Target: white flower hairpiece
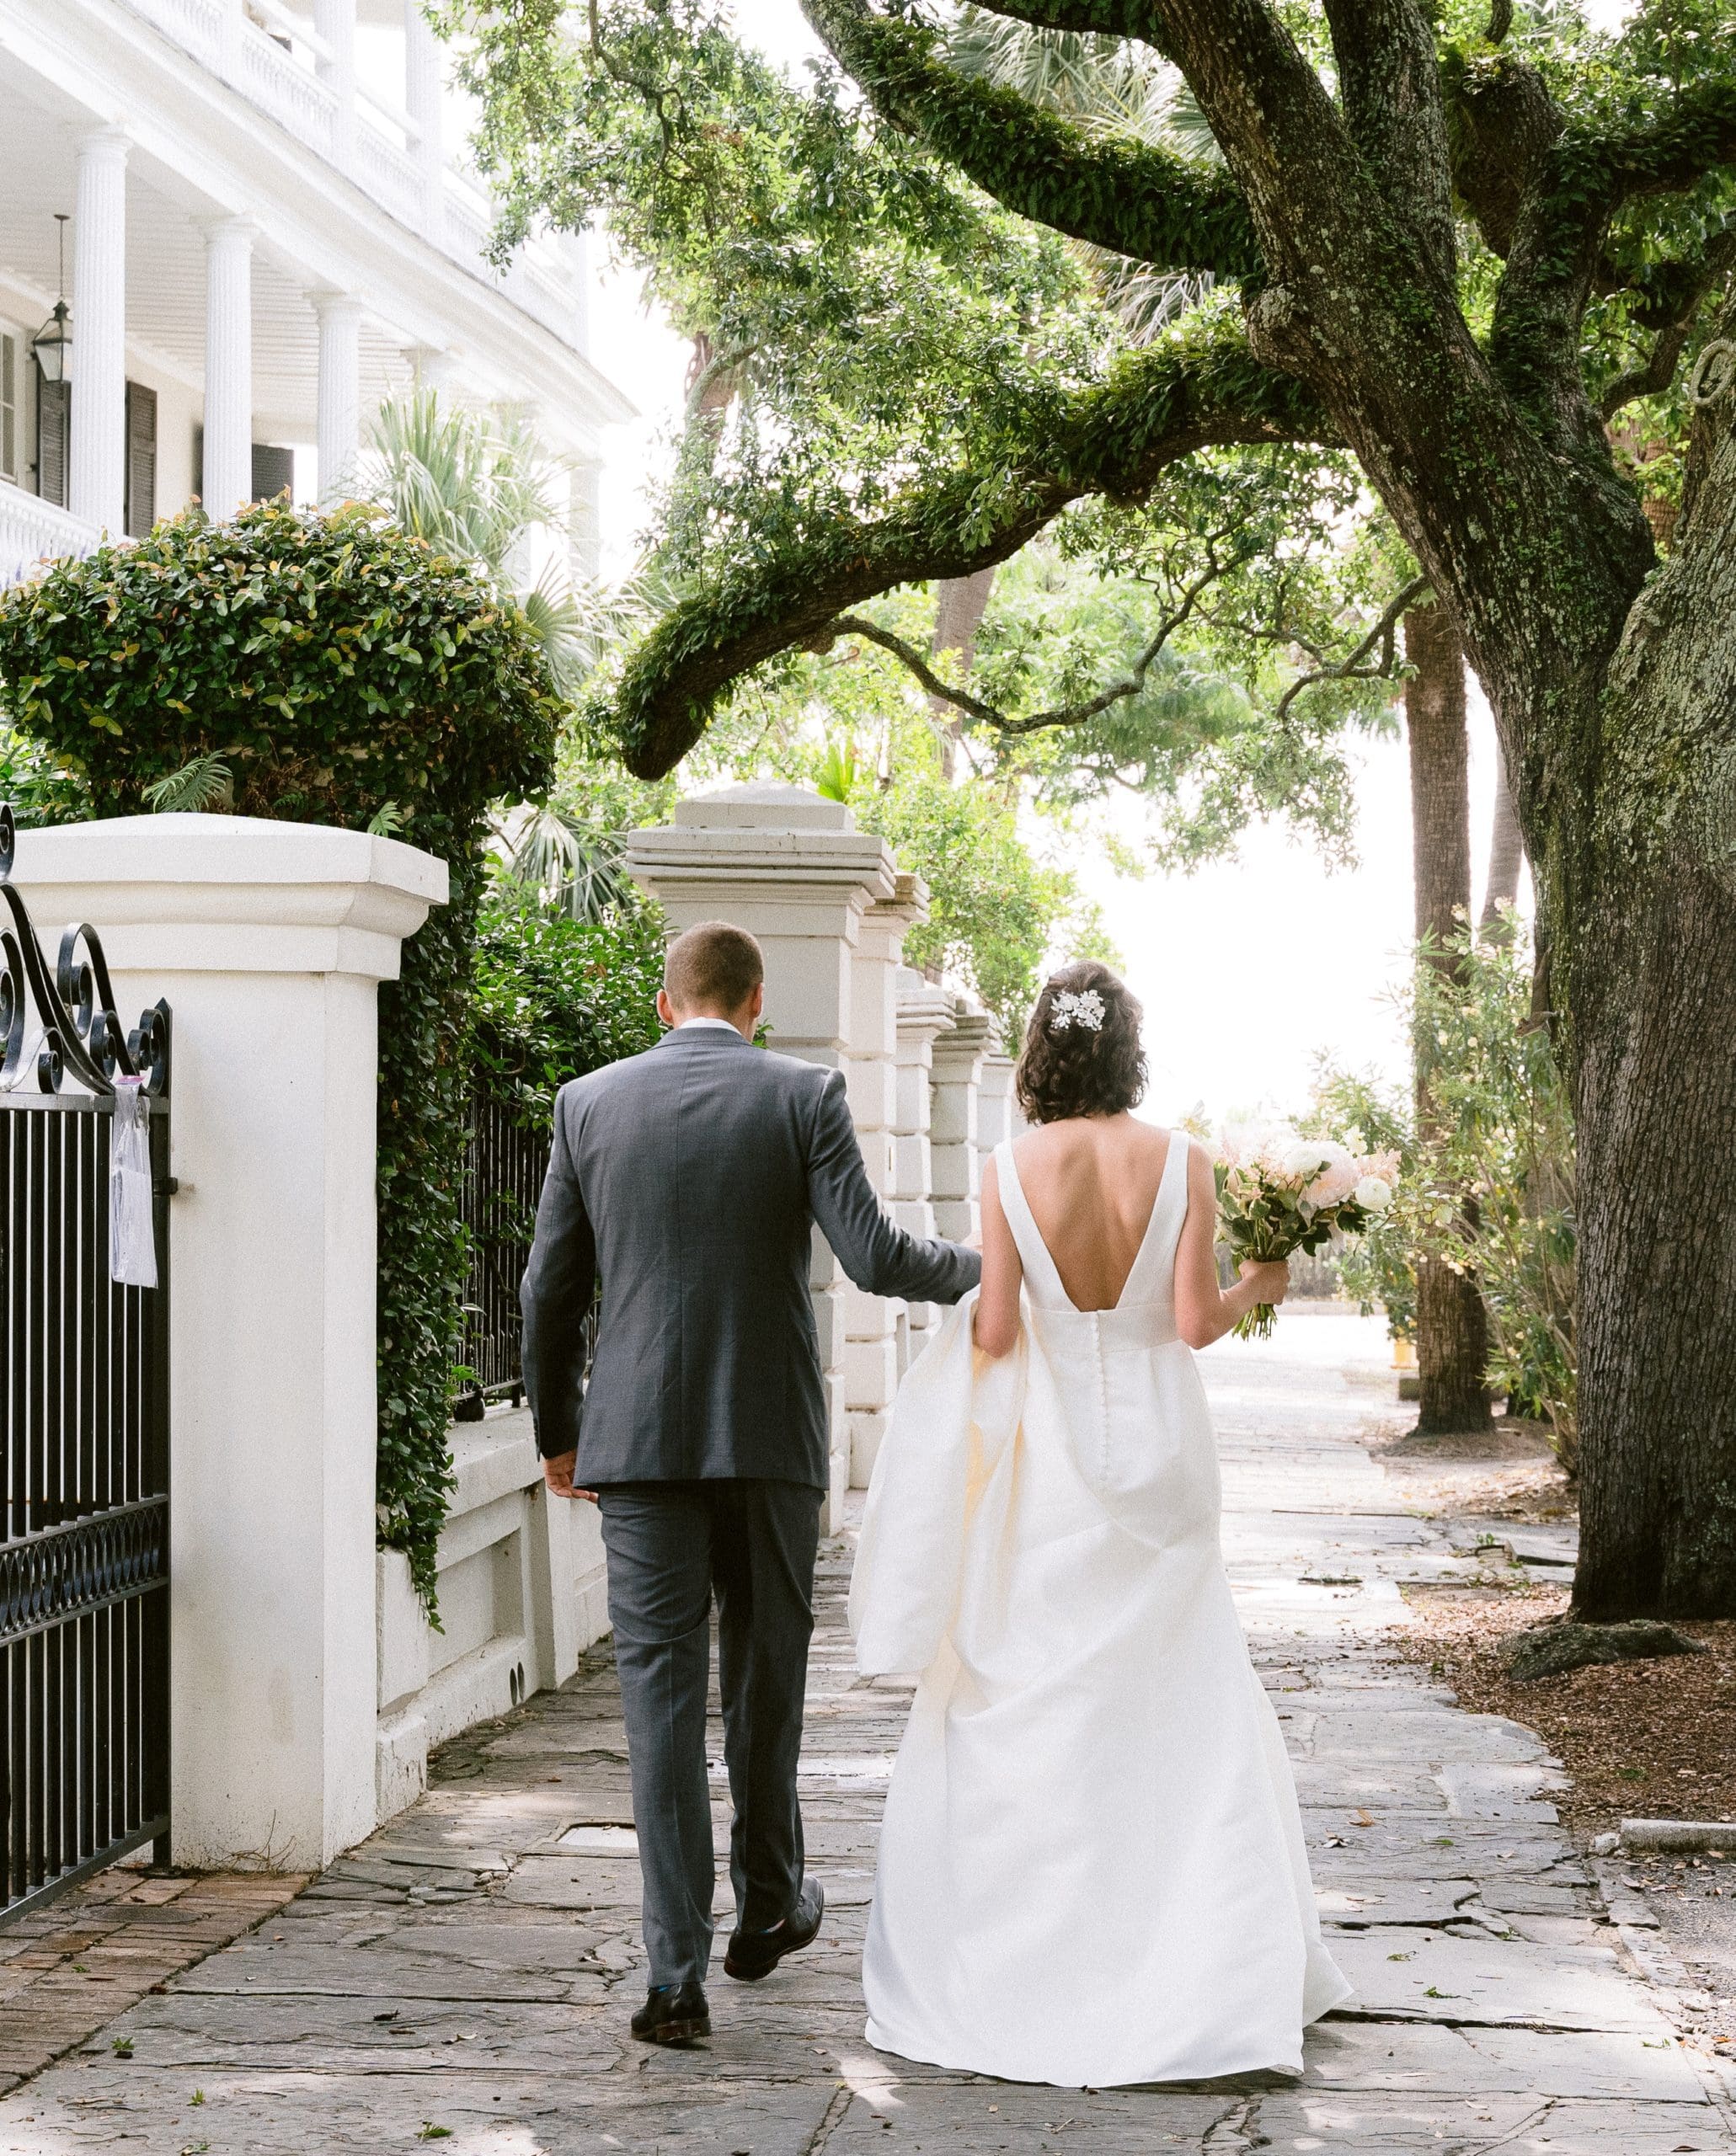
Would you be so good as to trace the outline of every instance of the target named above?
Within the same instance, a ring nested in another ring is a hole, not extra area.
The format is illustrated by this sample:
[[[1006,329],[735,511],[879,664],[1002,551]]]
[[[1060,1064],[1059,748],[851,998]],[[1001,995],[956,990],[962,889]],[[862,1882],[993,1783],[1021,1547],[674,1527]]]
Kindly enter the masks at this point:
[[[1064,1031],[1076,1024],[1095,1033],[1101,1031],[1107,1011],[1103,999],[1097,990],[1089,989],[1080,993],[1063,990],[1057,992],[1053,1000],[1049,1028],[1053,1033]]]

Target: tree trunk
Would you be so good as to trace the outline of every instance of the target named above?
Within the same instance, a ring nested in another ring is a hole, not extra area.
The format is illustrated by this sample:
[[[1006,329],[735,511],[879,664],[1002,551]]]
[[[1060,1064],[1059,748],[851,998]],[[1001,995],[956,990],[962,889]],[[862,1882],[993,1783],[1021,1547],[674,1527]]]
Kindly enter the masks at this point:
[[[1502,918],[1501,908],[1516,903],[1524,857],[1523,841],[1506,768],[1505,751],[1498,739],[1493,819],[1484,902],[1478,926],[1484,934],[1498,930]]]
[[[1413,670],[1405,687],[1413,829],[1415,929],[1418,941],[1438,947],[1465,926],[1472,901],[1465,669],[1460,640],[1445,608],[1437,605],[1410,611],[1404,621],[1406,655]],[[1473,1431],[1489,1427],[1492,1414],[1485,1380],[1488,1345],[1485,1310],[1475,1283],[1434,1257],[1421,1257],[1418,1262],[1417,1347],[1419,1375],[1419,1431]],[[1419,1033],[1413,1045],[1418,1133],[1429,1129],[1436,1115],[1432,1089],[1434,1049]],[[1438,948],[1418,962],[1440,965],[1449,963]]]
[[[1736,1615],[1736,867],[1730,842],[1736,741],[1736,392],[1711,408],[1717,437],[1669,558],[1635,606],[1602,701],[1598,825],[1578,878],[1565,956],[1578,1130],[1581,1549],[1574,1605],[1588,1617]]]
[[[951,653],[957,656],[961,679],[968,676],[974,661],[975,641],[991,595],[996,568],[992,564],[966,577],[943,579],[937,587],[937,614],[932,643],[932,655]],[[964,723],[959,708],[941,697],[930,696],[930,710],[940,734],[943,767],[948,778],[952,777]]]

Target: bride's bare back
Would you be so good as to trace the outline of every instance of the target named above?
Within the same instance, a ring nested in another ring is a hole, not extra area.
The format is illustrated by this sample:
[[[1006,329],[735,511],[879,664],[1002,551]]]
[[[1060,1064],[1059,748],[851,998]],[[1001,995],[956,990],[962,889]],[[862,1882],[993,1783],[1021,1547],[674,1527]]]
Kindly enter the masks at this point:
[[[1122,1113],[1065,1118],[1038,1126],[1016,1141],[1017,1169],[1027,1203],[1071,1302],[1080,1311],[1108,1310],[1117,1304],[1144,1241],[1171,1145],[1188,1145],[1185,1134],[1166,1132]],[[1173,1290],[1178,1336],[1191,1347],[1203,1348],[1219,1337],[1257,1303],[1283,1300],[1288,1271],[1282,1263],[1243,1266],[1239,1283],[1226,1291],[1219,1287],[1215,1244],[1216,1209],[1212,1167],[1203,1148],[1189,1146],[1187,1160],[1188,1204],[1175,1254]],[[1001,1200],[993,1160],[985,1168],[982,1197],[983,1276],[974,1330],[977,1345],[991,1356],[1010,1353],[1018,1337],[1023,1266]]]
[[[1076,1118],[1043,1125],[1022,1136],[1016,1144],[1019,1177],[1038,1229],[1055,1262],[1070,1301],[1083,1311],[1109,1310],[1118,1302],[1144,1240],[1173,1136],[1124,1113],[1111,1117]]]

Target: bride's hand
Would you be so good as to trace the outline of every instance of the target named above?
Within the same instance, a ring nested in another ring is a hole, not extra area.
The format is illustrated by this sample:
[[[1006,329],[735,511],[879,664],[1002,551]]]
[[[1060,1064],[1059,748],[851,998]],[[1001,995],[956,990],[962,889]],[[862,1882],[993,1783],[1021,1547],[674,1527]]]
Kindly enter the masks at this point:
[[[1255,1262],[1247,1261],[1242,1263],[1239,1268],[1242,1282],[1256,1288],[1256,1300],[1261,1304],[1275,1306],[1282,1303],[1287,1292],[1289,1283],[1288,1266],[1284,1261]]]

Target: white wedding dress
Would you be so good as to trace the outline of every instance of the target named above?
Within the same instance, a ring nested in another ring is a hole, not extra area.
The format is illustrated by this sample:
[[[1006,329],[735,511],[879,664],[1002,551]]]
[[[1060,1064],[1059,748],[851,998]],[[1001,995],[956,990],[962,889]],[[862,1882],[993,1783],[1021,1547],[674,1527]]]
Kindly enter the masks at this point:
[[[953,1310],[902,1386],[868,1496],[850,1613],[864,1671],[921,1674],[887,1798],[863,1972],[872,2044],[915,2060],[1018,2080],[1098,2087],[1301,2068],[1302,2028],[1350,1993],[1320,1939],[1292,1775],[1274,1712],[1253,1668],[1221,1561],[1215,1434],[1192,1354],[1175,1330],[1172,1264],[1188,1201],[1185,1134],[1174,1134],[1139,1257],[1114,1310],[1082,1313],[1070,1301],[1025,1200],[1011,1145],[997,1149],[1000,1193],[1025,1269],[1023,1340],[1000,1364],[973,1352],[973,1296]]]

